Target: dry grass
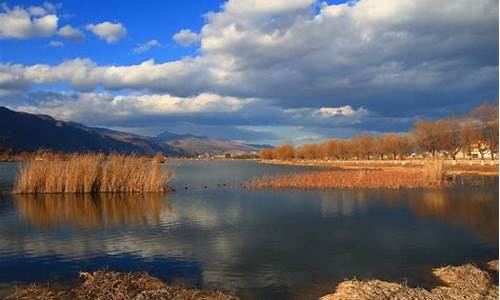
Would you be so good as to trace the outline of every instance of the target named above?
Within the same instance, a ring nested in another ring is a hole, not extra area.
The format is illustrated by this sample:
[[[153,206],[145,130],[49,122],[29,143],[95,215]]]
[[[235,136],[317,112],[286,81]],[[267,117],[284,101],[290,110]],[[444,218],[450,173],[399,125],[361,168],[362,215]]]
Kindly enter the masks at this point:
[[[488,272],[482,270],[471,264],[453,267],[451,266],[433,269],[433,274],[444,284],[429,291],[421,288],[412,288],[403,284],[386,282],[378,280],[361,281],[355,280],[348,280],[343,282],[338,285],[334,293],[322,297],[321,300],[327,300],[354,299],[358,300],[379,299],[404,299],[427,300],[458,299],[499,299],[498,286],[494,284]],[[498,265],[498,260],[489,264]]]
[[[157,159],[150,160],[144,157],[133,155],[125,155],[113,154],[106,157],[101,154],[73,154],[63,160],[49,161],[28,161],[21,165],[14,189],[14,193],[88,193],[107,192],[111,193],[124,192],[162,192],[166,190],[165,185],[170,176],[168,172],[162,169]]]
[[[326,189],[329,188],[387,188],[391,189],[406,188],[419,188],[442,187],[446,184],[442,181],[442,164],[434,164],[423,168],[410,168],[394,167],[385,169],[365,170],[344,170],[320,171],[276,176],[263,178],[251,181],[245,185],[248,188],[254,189],[275,188]]]
[[[433,164],[432,160],[413,159],[413,160],[392,160],[350,161],[314,160],[295,160],[291,161],[277,160],[260,160],[262,164],[299,166],[312,167],[339,168],[344,169],[353,169],[357,170],[362,169],[384,169],[394,167],[419,168],[429,164]],[[448,174],[461,174],[484,175],[498,176],[499,172],[498,161],[459,161],[454,166],[453,161],[447,160],[437,160],[443,164],[442,171]]]
[[[53,289],[47,286],[30,285],[24,288],[16,288],[13,294],[6,297],[6,299],[13,300],[43,299],[64,300],[74,299],[81,300],[91,300],[95,299],[110,300],[144,300],[148,299],[183,300],[237,300],[238,298],[224,293],[220,291],[209,291],[194,289],[190,289],[176,285],[168,285],[160,280],[145,273],[123,273],[103,271],[93,272],[94,273],[80,272],[81,284],[72,290],[64,291]]]
[[[424,180],[432,185],[438,186],[442,185],[443,177],[443,162],[439,160],[435,160],[431,161],[428,161],[424,164],[422,168],[422,172],[424,173],[425,178]]]

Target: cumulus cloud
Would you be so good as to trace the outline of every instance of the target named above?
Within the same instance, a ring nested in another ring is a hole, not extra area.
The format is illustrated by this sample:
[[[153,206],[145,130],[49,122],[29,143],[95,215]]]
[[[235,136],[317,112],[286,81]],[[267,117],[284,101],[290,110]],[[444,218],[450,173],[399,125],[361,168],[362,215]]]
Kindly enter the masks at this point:
[[[97,24],[88,24],[86,28],[98,37],[104,40],[108,43],[114,43],[118,41],[127,35],[127,31],[125,27],[120,23],[112,23],[108,21]]]
[[[233,97],[222,96],[206,93],[184,98],[172,96],[167,94],[112,95],[108,93],[69,93],[39,92],[31,95],[31,99],[27,100],[28,105],[21,104],[18,108],[24,111],[45,113],[66,120],[78,120],[87,119],[90,117],[99,119],[99,115],[104,120],[121,119],[129,117],[146,116],[187,115],[191,115],[217,113],[228,113],[241,110],[243,107],[252,103],[256,99],[240,99]]]
[[[0,13],[0,39],[24,39],[45,37],[53,35],[56,32],[58,24],[58,18],[55,14],[55,8],[51,9],[47,9],[46,7],[34,6],[27,9],[17,6],[10,8],[4,3],[2,7],[3,12]]]
[[[58,35],[64,38],[75,41],[80,41],[84,39],[84,33],[80,30],[71,26],[72,25],[66,25],[62,27],[57,31]]]
[[[199,41],[200,39],[199,35],[193,32],[189,29],[183,29],[177,33],[173,35],[173,40],[185,47],[187,47]]]
[[[494,91],[497,84],[498,58],[498,3],[493,0],[469,1],[465,0],[449,1],[412,0],[379,2],[376,6],[374,0],[363,0],[346,4],[323,5],[316,11],[314,1],[289,1],[279,4],[256,1],[230,0],[223,6],[222,11],[208,15],[207,22],[200,31],[200,56],[159,64],[150,61],[130,66],[98,66],[89,61],[82,65],[81,60],[63,63],[81,68],[73,75],[60,78],[78,87],[93,87],[146,89],[183,96],[207,92],[243,97],[259,97],[281,102],[283,106],[336,106],[347,103],[374,109],[383,104],[404,110],[408,101],[427,109],[434,102],[441,102],[458,93],[462,101],[467,101],[481,90]],[[49,72],[60,69],[62,65],[23,67],[30,70],[39,69]],[[471,86],[470,74],[482,74],[474,79]],[[40,75],[39,79],[55,77]],[[441,9],[435,11],[434,6],[438,4]]]
[[[350,105],[344,105],[346,106],[336,107],[322,107],[319,109],[314,111],[314,114],[319,116],[328,118],[338,116],[352,116],[358,114],[363,114],[367,113],[367,110],[363,108],[359,108],[358,110],[353,109]]]
[[[154,39],[138,45],[136,46],[138,47],[134,48],[133,52],[138,54],[139,53],[143,53],[148,51],[152,48],[156,47],[160,47],[162,46],[160,42],[159,41]]]
[[[368,111],[362,108],[351,108],[349,112],[340,113],[331,118],[319,114],[321,109],[317,110],[309,108],[285,109],[272,105],[264,99],[227,97],[215,94],[205,93],[189,97],[178,97],[166,94],[121,94],[101,92],[86,92],[82,93],[66,92],[48,92],[38,91],[29,94],[29,97],[19,100],[13,108],[30,112],[48,114],[60,119],[78,121],[97,126],[126,126],[141,132],[138,128],[176,128],[181,131],[189,127],[195,132],[206,134],[210,128],[217,131],[218,136],[224,136],[237,139],[236,132],[245,133],[245,137],[270,136],[269,130],[258,130],[251,126],[298,126],[331,128],[333,126],[339,127],[352,125],[369,116]],[[202,127],[207,130],[201,132]],[[194,127],[199,127],[197,132]]]
[[[99,65],[88,59],[76,59],[53,65],[36,65],[28,66],[13,64],[0,65],[0,89],[17,91],[37,84],[68,83],[75,89],[87,91],[97,88],[164,94],[184,98],[195,97],[201,94],[213,94],[240,99],[259,98],[261,106],[248,105],[243,107],[246,113],[234,117],[226,114],[223,121],[236,126],[242,122],[277,126],[280,122],[289,125],[305,119],[312,126],[357,126],[372,129],[390,124],[404,129],[416,116],[437,117],[443,114],[460,113],[488,98],[498,98],[498,0],[400,0],[361,0],[338,4],[327,4],[312,0],[269,1],[259,0],[228,0],[219,11],[207,14],[205,23],[198,33],[185,29],[173,36],[174,40],[187,46],[199,41],[199,50],[197,56],[161,63],[150,60],[134,65]]]
[[[137,65],[125,66],[100,66],[88,59],[77,59],[69,60],[55,66],[40,64],[27,67],[16,64],[0,64],[0,75],[7,77],[24,84],[40,84],[64,82],[68,82],[73,88],[81,90],[88,90],[99,86],[108,89],[134,89],[141,90],[146,89],[157,92],[170,93],[169,90],[175,91],[175,95],[192,95],[207,92],[204,88],[210,81],[211,76],[209,70],[204,71],[200,67],[204,63],[196,59],[188,58],[184,60],[158,64],[153,60],[149,60]],[[0,82],[0,88],[5,83]],[[190,81],[190,85],[184,84]]]

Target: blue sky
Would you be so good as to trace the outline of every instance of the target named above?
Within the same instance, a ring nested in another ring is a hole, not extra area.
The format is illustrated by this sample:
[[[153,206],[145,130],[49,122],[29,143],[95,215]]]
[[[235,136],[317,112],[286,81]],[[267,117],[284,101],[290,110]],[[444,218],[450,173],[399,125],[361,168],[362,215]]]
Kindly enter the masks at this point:
[[[148,135],[155,135],[165,130],[180,133],[191,133],[252,142],[278,144],[286,141],[298,144],[330,138],[342,138],[365,132],[407,131],[418,118],[433,119],[449,115],[460,115],[484,101],[498,101],[498,1],[492,0],[433,0],[362,0],[349,2],[305,0],[151,1],[111,1],[8,1],[0,10],[0,105],[35,113],[46,113],[61,119],[78,121],[91,126],[103,126]]]
[[[193,55],[197,52],[195,47],[182,47],[172,42],[172,37],[175,33],[184,28],[200,29],[203,24],[203,15],[208,12],[219,8],[223,1],[130,1],[108,0],[106,1],[64,1],[58,11],[61,16],[59,24],[63,26],[68,24],[80,28],[85,28],[86,24],[106,21],[122,23],[126,26],[128,33],[126,38],[115,44],[109,45],[95,36],[87,35],[84,42],[66,43],[64,47],[56,48],[47,47],[48,40],[64,40],[60,38],[49,39],[45,38],[21,40],[12,39],[2,40],[0,58],[4,62],[31,64],[41,63],[56,64],[67,59],[82,57],[88,57],[100,64],[136,64],[150,58],[154,58],[159,61],[167,61],[177,59],[187,55]],[[147,53],[134,54],[133,50],[138,43],[154,39],[161,41],[165,47],[153,49]],[[11,7],[17,5],[27,7],[34,5],[42,5],[44,1],[17,1],[13,2],[5,2]]]

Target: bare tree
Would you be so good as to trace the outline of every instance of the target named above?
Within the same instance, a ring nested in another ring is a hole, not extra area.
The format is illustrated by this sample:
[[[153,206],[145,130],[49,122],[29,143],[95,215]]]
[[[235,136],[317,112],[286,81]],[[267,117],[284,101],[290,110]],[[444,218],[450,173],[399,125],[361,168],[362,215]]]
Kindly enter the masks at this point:
[[[461,121],[460,130],[460,135],[462,150],[468,157],[470,159],[472,159],[472,152],[475,146],[479,139],[480,135],[477,120],[470,118],[466,118]]]
[[[293,146],[288,144],[286,144],[275,148],[273,155],[273,157],[274,157],[281,160],[292,160],[295,156],[295,150]]]
[[[478,147],[482,158],[484,158],[484,152],[489,149],[491,153],[491,158],[494,159],[496,153],[498,153],[498,141],[499,137],[498,120],[499,117],[498,112],[498,104],[484,103],[472,111],[471,116],[479,121],[480,125],[480,131],[481,131],[478,144]]]
[[[419,119],[416,123],[412,131],[413,138],[417,147],[422,151],[426,151],[431,153],[434,158],[440,149],[438,133],[439,131],[439,125],[434,122],[427,122]]]
[[[436,133],[438,138],[438,144],[441,149],[439,150],[444,150],[454,161],[456,158],[456,156],[462,147],[462,141],[460,133],[460,126],[461,122],[456,118],[449,118],[445,119],[436,121],[435,126]]]
[[[259,154],[260,158],[260,159],[267,160],[272,160],[273,158],[273,149],[262,149]]]
[[[369,161],[371,158],[372,153],[373,155],[374,138],[372,135],[362,134],[364,135],[359,135],[354,138],[353,141],[354,145],[353,146],[357,147],[357,151],[359,156],[366,157]]]

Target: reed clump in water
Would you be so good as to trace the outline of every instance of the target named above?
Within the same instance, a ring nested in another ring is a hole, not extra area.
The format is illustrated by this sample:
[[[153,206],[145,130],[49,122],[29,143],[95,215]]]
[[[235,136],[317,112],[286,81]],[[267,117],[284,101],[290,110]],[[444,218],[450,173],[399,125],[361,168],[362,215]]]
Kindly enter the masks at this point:
[[[162,192],[166,191],[165,185],[170,177],[170,173],[161,167],[160,161],[156,159],[151,160],[145,157],[134,155],[113,154],[106,157],[102,154],[74,154],[67,156],[64,160],[50,161],[32,161],[26,162],[21,165],[14,189],[14,193],[29,193],[33,194],[46,193],[95,193],[104,192],[108,193],[129,192],[143,193],[148,192]]]
[[[60,290],[54,289],[49,286],[32,285],[24,288],[17,288],[14,293],[7,296],[6,299],[28,300],[29,299],[43,299],[66,300],[75,299],[79,300],[108,299],[127,299],[132,300],[161,299],[223,300],[237,300],[238,298],[219,291],[191,289],[178,285],[172,285],[166,284],[160,280],[145,273],[123,273],[107,271],[98,271],[93,273],[80,272],[80,278],[82,281],[76,288],[69,290]]]
[[[390,189],[409,188],[424,188],[443,187],[447,184],[442,180],[442,163],[433,163],[429,166],[426,165],[421,168],[411,168],[395,167],[384,169],[362,170],[339,170],[321,171],[291,174],[262,178],[251,181],[246,184],[247,188],[254,189],[277,188],[321,189],[336,188],[386,188]]]

